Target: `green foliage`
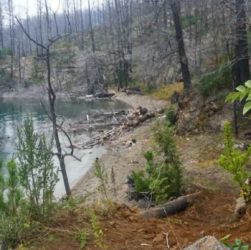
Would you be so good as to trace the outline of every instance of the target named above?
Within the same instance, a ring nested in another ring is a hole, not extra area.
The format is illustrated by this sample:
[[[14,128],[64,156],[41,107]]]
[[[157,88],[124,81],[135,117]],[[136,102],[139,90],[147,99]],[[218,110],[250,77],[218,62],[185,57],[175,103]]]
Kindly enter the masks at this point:
[[[235,92],[231,92],[228,96],[227,95],[226,102],[243,101],[245,98],[245,102],[246,102],[243,109],[243,113],[244,115],[250,111],[251,109],[251,80],[248,81],[244,84],[246,85],[241,85],[237,87]]]
[[[231,250],[249,250],[251,246],[250,245],[245,243],[241,240],[240,239],[236,239],[234,243],[232,244],[227,242],[223,242],[225,243],[223,244]]]
[[[154,138],[157,148],[157,155],[163,159],[156,161],[154,159],[154,153],[150,151],[146,152],[144,156],[146,160],[146,165],[144,171],[134,171],[131,176],[133,180],[135,187],[135,191],[139,193],[146,193],[150,194],[153,199],[156,203],[162,203],[173,197],[179,196],[181,192],[182,180],[182,172],[181,165],[173,136],[173,132],[172,128],[170,128],[168,122],[162,123],[157,123],[154,129]]]
[[[219,165],[224,169],[233,175],[233,179],[239,186],[241,188],[242,194],[246,201],[250,201],[251,197],[251,193],[250,186],[249,184],[246,184],[246,180],[250,177],[250,174],[247,169],[247,165],[249,161],[251,154],[251,146],[246,150],[245,151],[241,151],[240,149],[235,148],[234,143],[232,129],[230,123],[226,123],[224,129],[224,150],[219,159]]]
[[[24,210],[24,197],[21,190],[20,185],[17,166],[13,159],[7,163],[7,167],[3,163],[0,163],[0,173],[1,171],[0,180],[0,240],[6,248],[14,248],[21,240],[26,235],[29,228],[29,224],[27,224],[27,218],[26,214]],[[3,167],[7,168],[7,175],[3,175]]]
[[[100,223],[94,211],[92,210],[90,210],[89,213],[90,220],[94,237],[95,241],[96,244],[99,249],[107,249],[107,247],[104,241],[104,235],[101,224]]]
[[[199,85],[198,86],[199,90],[203,96],[207,97],[213,94],[217,94],[216,93],[218,90],[227,89],[231,87],[232,78],[231,73],[231,66],[227,63],[222,63],[219,68],[213,71],[214,72],[207,73],[204,75],[202,77],[199,81]]]
[[[143,171],[133,171],[131,175],[132,178],[134,183],[135,191],[138,193],[150,193],[150,181],[151,181],[149,177],[145,175],[145,172]]]
[[[157,88],[157,86],[153,83],[148,83],[144,84],[141,84],[140,89],[141,89],[143,93],[148,94],[152,94]]]
[[[76,238],[79,243],[79,248],[82,249],[80,250],[85,249],[86,246],[88,241],[88,232],[87,234],[86,230],[82,230],[84,229],[80,230],[79,230],[76,235]]]
[[[166,111],[165,116],[166,114],[166,120],[169,124],[170,122],[170,125],[174,125],[175,124],[177,120],[175,107],[174,106],[170,106]]]
[[[12,51],[11,50],[6,48],[2,48],[1,50],[0,48],[0,60],[4,60],[8,57],[7,56],[11,55]]]
[[[34,130],[33,123],[31,119],[25,120],[23,128],[18,129],[17,155],[19,173],[20,179],[20,183],[24,190],[29,201],[28,204],[30,213],[33,218],[37,220],[47,220],[49,215],[52,213],[53,201],[53,194],[56,184],[58,180],[58,173],[55,169],[53,162],[52,143],[48,143],[44,134],[39,136]]]
[[[99,192],[104,196],[107,201],[108,199],[108,191],[107,193],[108,178],[107,173],[106,173],[104,165],[100,163],[99,159],[96,159],[95,163],[94,164],[94,174],[96,178],[98,178],[100,184],[98,188]]]

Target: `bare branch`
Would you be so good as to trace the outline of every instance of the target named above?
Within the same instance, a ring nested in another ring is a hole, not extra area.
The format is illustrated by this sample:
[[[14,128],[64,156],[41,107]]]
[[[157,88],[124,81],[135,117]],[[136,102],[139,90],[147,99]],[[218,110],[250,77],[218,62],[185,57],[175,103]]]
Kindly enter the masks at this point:
[[[15,18],[20,26],[22,30],[29,40],[30,40],[35,44],[40,47],[46,50],[48,49],[42,44],[38,42],[30,36],[30,35],[23,26],[21,22],[17,17],[16,15]]]

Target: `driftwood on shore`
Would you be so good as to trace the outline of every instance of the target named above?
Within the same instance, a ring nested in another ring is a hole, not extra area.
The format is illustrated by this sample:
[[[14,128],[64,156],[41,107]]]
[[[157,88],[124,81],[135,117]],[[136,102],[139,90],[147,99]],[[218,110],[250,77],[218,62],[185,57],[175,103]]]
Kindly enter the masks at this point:
[[[81,145],[75,145],[76,148],[80,148],[89,149],[96,145],[101,144],[108,140],[113,138],[116,136],[120,135],[123,130],[125,130],[138,127],[141,124],[157,116],[160,111],[154,112],[150,112],[145,108],[140,106],[136,109],[131,111],[127,111],[123,110],[118,112],[106,113],[97,113],[86,115],[86,119],[83,120],[71,125],[69,129],[71,133],[80,134],[78,133],[88,132],[92,133],[91,139],[83,144]]]
[[[200,196],[201,192],[199,192],[197,193],[179,197],[177,199],[170,201],[165,204],[164,205],[153,208],[151,208],[140,213],[141,216],[146,219],[151,218],[164,218],[170,215],[172,215],[183,211],[190,205]]]
[[[141,91],[140,87],[132,87],[130,88],[126,88],[121,91],[124,92],[128,95],[143,95],[142,91]]]
[[[114,93],[109,93],[105,92],[103,93],[99,93],[94,95],[95,98],[110,98],[114,96],[116,94]]]
[[[70,99],[72,103],[79,103],[83,101],[91,101],[97,99],[103,99],[103,98],[105,99],[110,98],[116,95],[115,94],[115,93],[106,92],[102,92],[100,93],[88,95],[83,95],[83,93],[71,93],[70,95]]]

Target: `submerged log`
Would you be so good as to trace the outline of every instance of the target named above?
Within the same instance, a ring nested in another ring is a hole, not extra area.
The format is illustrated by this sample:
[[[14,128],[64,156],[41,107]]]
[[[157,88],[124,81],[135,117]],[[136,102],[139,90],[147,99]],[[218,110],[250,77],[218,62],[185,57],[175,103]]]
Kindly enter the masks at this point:
[[[189,205],[193,203],[196,198],[202,193],[199,192],[194,194],[183,196],[182,196],[174,200],[170,201],[163,205],[158,207],[143,211],[140,215],[144,218],[146,219],[153,218],[164,218],[170,215],[171,215],[184,211]]]

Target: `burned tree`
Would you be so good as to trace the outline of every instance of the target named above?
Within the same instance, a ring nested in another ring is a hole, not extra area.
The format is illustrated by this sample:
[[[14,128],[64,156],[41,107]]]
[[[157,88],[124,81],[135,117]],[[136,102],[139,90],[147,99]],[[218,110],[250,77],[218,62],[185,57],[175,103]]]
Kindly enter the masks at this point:
[[[51,120],[53,128],[53,136],[55,141],[56,147],[57,150],[56,155],[59,161],[60,167],[62,174],[66,193],[67,197],[71,195],[71,191],[66,170],[65,161],[65,157],[71,155],[69,156],[73,156],[74,150],[70,137],[62,127],[62,124],[58,124],[57,119],[56,111],[55,110],[56,94],[53,88],[51,80],[51,48],[58,40],[62,38],[62,36],[58,36],[54,38],[48,38],[48,42],[46,45],[42,44],[31,37],[29,33],[27,32],[18,18],[16,16],[16,19],[20,26],[22,30],[29,40],[33,42],[36,46],[40,47],[45,53],[45,57],[47,76],[47,89],[49,104],[49,111],[48,115],[50,120]],[[59,137],[59,132],[62,132],[67,138],[70,144],[71,149],[71,153],[63,153],[62,146]]]
[[[184,86],[186,90],[190,89],[191,85],[191,78],[189,69],[188,64],[188,60],[186,54],[185,46],[184,44],[183,33],[181,24],[180,13],[180,1],[178,0],[169,0],[172,14],[173,16],[173,20],[175,28],[177,45],[178,47],[179,60],[180,62],[182,75],[184,83]]]
[[[236,6],[236,31],[235,52],[235,58],[233,70],[234,79],[235,85],[240,84],[242,84],[248,80],[250,76],[249,65],[248,43],[247,34],[247,20],[246,11],[245,0],[236,0],[235,4]]]

